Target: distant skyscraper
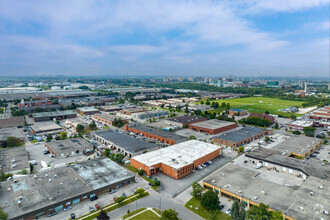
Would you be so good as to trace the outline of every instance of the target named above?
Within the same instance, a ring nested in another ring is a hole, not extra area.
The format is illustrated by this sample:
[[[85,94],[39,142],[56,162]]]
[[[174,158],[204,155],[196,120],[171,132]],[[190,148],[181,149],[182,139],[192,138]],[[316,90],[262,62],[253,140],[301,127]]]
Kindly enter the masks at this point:
[[[305,94],[307,91],[307,81],[305,81],[305,82],[304,86],[305,84],[304,89]]]
[[[304,85],[303,81],[299,80],[298,83],[298,85],[301,89],[302,87],[303,89]]]
[[[217,81],[217,87],[222,87],[222,81],[220,77]]]

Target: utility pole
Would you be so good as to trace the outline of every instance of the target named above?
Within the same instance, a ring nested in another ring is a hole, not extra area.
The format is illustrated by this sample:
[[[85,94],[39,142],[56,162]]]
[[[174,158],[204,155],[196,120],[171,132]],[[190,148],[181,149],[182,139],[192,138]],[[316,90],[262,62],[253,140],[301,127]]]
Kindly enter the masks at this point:
[[[159,205],[159,209],[161,212],[161,197],[160,200]]]

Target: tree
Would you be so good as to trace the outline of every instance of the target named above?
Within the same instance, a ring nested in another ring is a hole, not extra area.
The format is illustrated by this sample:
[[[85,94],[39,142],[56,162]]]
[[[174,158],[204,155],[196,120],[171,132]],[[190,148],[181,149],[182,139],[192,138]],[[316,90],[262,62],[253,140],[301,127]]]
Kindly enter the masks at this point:
[[[142,176],[143,175],[145,171],[143,169],[139,169],[138,171],[138,175]]]
[[[204,104],[204,101],[201,101],[200,104]]]
[[[67,139],[67,133],[65,132],[61,132],[59,137],[60,137],[61,140]]]
[[[115,153],[113,153],[110,155],[110,159],[114,161],[115,159]]]
[[[51,134],[48,134],[47,137],[47,142],[51,142],[51,141],[53,138]]]
[[[124,198],[126,197],[120,196],[116,198],[115,202],[118,203],[122,202],[122,201],[126,199]]]
[[[206,105],[210,105],[210,101],[207,100],[205,103]]]
[[[279,125],[277,121],[274,126],[274,129],[279,129]]]
[[[80,132],[84,131],[84,126],[82,124],[78,124],[76,128],[76,130],[78,133],[82,133]]]
[[[6,139],[7,147],[12,147],[19,146],[23,143],[20,141],[21,140],[15,137],[11,136]]]
[[[104,153],[108,158],[110,154],[110,149],[108,148],[106,148],[104,152]]]
[[[222,108],[226,107],[226,103],[224,102],[222,102],[221,106]]]
[[[269,115],[269,111],[265,111],[265,114]]]
[[[214,191],[208,190],[207,192],[203,194],[201,202],[201,204],[205,209],[209,210],[209,211],[218,209],[219,205],[220,204],[218,195]]]
[[[93,122],[89,124],[89,128],[92,130],[98,129],[97,128],[95,121],[93,121]]]
[[[0,219],[3,220],[7,220],[8,216],[8,214],[3,211],[2,207],[0,207]]]
[[[279,220],[283,219],[283,215],[281,211],[273,211],[272,210],[270,219],[273,220]]]
[[[247,219],[259,220],[263,220],[268,219],[271,217],[271,211],[268,211],[269,207],[269,205],[266,205],[261,202],[259,205],[260,206],[253,206],[247,211],[246,215]]]
[[[290,119],[295,120],[296,120],[296,116],[294,115],[290,115]]]
[[[55,138],[55,140],[60,140],[60,136],[56,135]]]
[[[187,104],[185,108],[185,113],[189,113],[189,110]]]
[[[230,109],[230,103],[227,103],[226,105],[226,109]]]
[[[122,162],[125,156],[123,154],[119,153],[115,155],[115,160],[119,162]]]
[[[189,136],[188,140],[194,140],[198,139],[194,136],[193,135]]]
[[[161,219],[164,220],[179,220],[178,216],[178,212],[175,211],[175,209],[171,209],[170,207],[170,209],[162,211],[161,215]]]
[[[313,127],[304,127],[303,130],[306,136],[313,137],[314,137],[315,132],[315,128]]]
[[[245,218],[245,206],[243,202],[239,202],[236,198],[233,204],[232,203],[231,212],[231,218],[234,220],[244,220]]]
[[[243,146],[239,146],[239,152],[243,153],[244,151],[244,147]]]
[[[202,196],[203,189],[201,185],[199,183],[195,182],[192,184],[193,191],[191,192],[191,196],[194,198],[200,199]]]
[[[271,139],[267,136],[266,135],[264,139],[266,141],[264,142],[269,142],[270,140]]]
[[[22,169],[21,172],[21,174],[28,174],[27,170],[26,169]]]

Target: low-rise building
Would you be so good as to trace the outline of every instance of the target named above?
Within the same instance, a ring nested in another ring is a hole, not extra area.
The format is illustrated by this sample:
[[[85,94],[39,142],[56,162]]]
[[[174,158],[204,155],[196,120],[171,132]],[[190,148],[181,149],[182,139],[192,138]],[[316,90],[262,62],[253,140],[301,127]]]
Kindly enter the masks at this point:
[[[238,147],[245,144],[250,143],[250,142],[267,135],[273,134],[272,130],[270,130],[254,127],[247,126],[243,128],[238,130],[234,130],[229,132],[224,133],[214,137],[213,141],[218,144],[234,147]]]
[[[102,130],[94,132],[93,136],[99,141],[111,149],[117,151],[115,152],[121,153],[126,157],[130,158],[130,157],[141,154],[146,152],[155,150],[159,148],[156,144],[149,143],[127,135],[108,129],[106,130]]]
[[[231,122],[213,119],[214,120],[208,120],[200,122],[190,124],[189,127],[191,130],[199,132],[211,134],[211,135],[218,134],[218,133],[228,131],[228,130],[236,128],[237,126],[235,122]]]
[[[263,114],[256,113],[252,113],[248,116],[251,117],[255,117],[268,120],[272,123],[274,123],[275,119],[273,116],[263,113]]]
[[[145,109],[141,107],[136,107],[138,108],[128,108],[120,110],[120,113],[124,115],[128,115],[130,116],[135,113],[145,112],[146,111]]]
[[[327,107],[324,107],[320,109],[316,110],[309,115],[308,117],[311,119],[319,120],[323,120],[330,121],[330,106],[325,106]]]
[[[0,200],[1,204],[7,204],[1,208],[8,214],[8,219],[37,219],[55,211],[60,211],[69,206],[75,207],[79,203],[94,197],[108,192],[113,189],[119,188],[134,182],[135,176],[130,172],[108,158],[104,157],[99,158],[76,163],[71,166],[58,168],[13,180],[1,182],[0,195]]]
[[[76,109],[78,113],[82,114],[83,115],[93,115],[99,113],[99,110],[94,107],[81,107],[83,108],[78,108]]]
[[[313,126],[314,122],[312,121],[306,121],[299,120],[295,121],[289,123],[289,128],[296,130],[302,130],[306,127],[309,127]]]
[[[55,158],[62,158],[81,154],[85,154],[93,152],[93,145],[90,143],[81,138],[73,138],[71,139],[61,140],[57,141],[47,142],[45,146]]]
[[[58,111],[44,112],[36,113],[32,114],[33,119],[34,117],[35,122],[47,121],[56,120],[61,120],[65,119],[72,118],[76,117],[76,113],[74,111],[70,110],[65,110],[63,111]]]
[[[8,118],[0,119],[0,129],[4,128],[17,127],[23,127],[25,125],[25,121],[23,116],[19,116],[17,117],[12,117]]]
[[[6,141],[8,137],[14,137],[18,138],[21,142],[24,142],[25,138],[22,129],[20,129],[16,127],[10,127],[12,128],[8,128],[0,129],[0,144]]]
[[[109,126],[113,126],[113,121],[114,123],[115,119],[119,119],[120,118],[114,115],[104,114],[95,114],[97,115],[93,115],[92,118],[93,120],[104,124]],[[128,120],[124,119],[121,120],[125,123],[128,123]]]
[[[218,146],[211,144],[195,140],[192,140],[184,142],[178,144],[147,153],[136,156],[130,159],[131,165],[138,169],[142,169],[150,176],[157,173],[161,172],[175,179],[178,179],[190,173],[199,166],[206,162],[211,160],[222,154],[222,148]]]
[[[172,126],[184,127],[188,127],[190,124],[198,122],[205,121],[207,120],[207,118],[200,116],[192,116],[187,115],[183,116],[180,116],[172,118],[166,118],[164,121],[165,124]]]
[[[114,105],[110,105],[106,106],[101,106],[97,107],[102,111],[107,112],[113,112],[120,111],[122,108],[118,106]]]
[[[41,135],[53,135],[60,134],[63,130],[63,128],[54,122],[52,121],[48,121],[44,122],[38,122],[33,125],[32,124],[29,128],[29,130],[32,135],[36,135],[40,136]]]
[[[249,112],[247,110],[237,109],[230,109],[229,111],[229,115],[232,116],[240,116],[247,115]]]
[[[124,130],[142,136],[156,140],[166,144],[170,144],[171,145],[186,141],[187,139],[186,137],[172,133],[167,131],[161,130],[151,127],[140,124],[129,124],[124,126]]]
[[[23,170],[26,170],[29,174],[30,172],[30,167],[28,154],[24,145],[19,147],[15,147],[5,148],[0,149],[0,171],[2,171],[5,173],[17,174]]]
[[[165,117],[169,114],[169,112],[164,110],[156,110],[154,111],[150,111],[144,112],[132,113],[131,115],[133,120],[134,119],[136,121],[143,122],[150,119],[154,118]]]

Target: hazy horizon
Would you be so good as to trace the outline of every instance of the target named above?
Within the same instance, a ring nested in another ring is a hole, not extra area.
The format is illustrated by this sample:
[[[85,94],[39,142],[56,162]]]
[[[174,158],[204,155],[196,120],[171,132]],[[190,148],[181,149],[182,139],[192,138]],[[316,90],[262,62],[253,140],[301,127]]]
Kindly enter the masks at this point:
[[[329,0],[292,0],[275,2],[270,0],[207,1],[69,1],[49,1],[45,2],[35,1],[6,1],[0,1],[0,76],[62,75],[71,76],[143,76],[200,76],[215,77],[232,75],[236,77],[257,77],[270,76],[274,77],[329,78]]]

